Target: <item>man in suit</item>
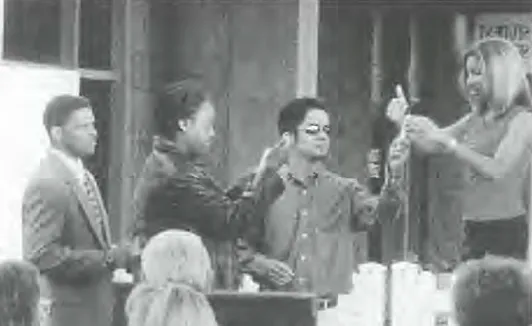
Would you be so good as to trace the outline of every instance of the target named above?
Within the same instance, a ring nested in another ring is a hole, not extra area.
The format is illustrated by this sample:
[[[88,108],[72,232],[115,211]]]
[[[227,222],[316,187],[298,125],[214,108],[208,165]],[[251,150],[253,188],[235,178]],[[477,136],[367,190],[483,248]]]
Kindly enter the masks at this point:
[[[124,267],[130,257],[128,248],[111,245],[111,241],[108,219],[98,187],[92,174],[83,167],[82,158],[94,154],[97,138],[97,132],[94,124],[95,120],[90,103],[86,98],[67,95],[61,95],[52,99],[46,107],[43,120],[51,142],[50,149],[31,178],[24,194],[22,206],[23,228],[23,256],[39,268],[41,275],[40,285],[42,297],[50,303],[50,321],[52,326],[111,326],[114,301],[112,282],[112,272],[115,268]]]

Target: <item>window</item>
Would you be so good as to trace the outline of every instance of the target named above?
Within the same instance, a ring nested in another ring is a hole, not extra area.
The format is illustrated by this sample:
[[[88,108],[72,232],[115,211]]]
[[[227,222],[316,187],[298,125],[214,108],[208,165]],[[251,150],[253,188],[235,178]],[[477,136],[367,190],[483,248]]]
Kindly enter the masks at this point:
[[[60,64],[60,41],[61,7],[60,0],[5,0],[4,5],[4,58],[9,60],[26,61],[48,64]]]
[[[80,8],[80,33],[79,56],[79,67],[84,68],[103,70],[111,69],[112,20],[112,1],[108,0],[82,0]]]
[[[4,60],[19,61],[48,65],[61,66],[71,69],[77,69],[80,73],[79,93],[90,100],[94,111],[99,138],[96,154],[85,162],[87,166],[94,174],[101,189],[103,199],[107,199],[109,157],[111,136],[111,123],[112,89],[115,79],[111,65],[112,27],[112,9],[114,0],[4,0]]]

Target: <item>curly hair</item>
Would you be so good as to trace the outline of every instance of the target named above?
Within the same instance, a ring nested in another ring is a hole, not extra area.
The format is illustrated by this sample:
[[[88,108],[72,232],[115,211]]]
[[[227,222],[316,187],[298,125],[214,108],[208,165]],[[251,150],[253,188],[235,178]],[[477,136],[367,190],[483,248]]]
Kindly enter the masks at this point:
[[[8,260],[0,263],[0,325],[11,326],[32,326],[37,324],[39,298],[40,294],[39,283],[39,274],[38,269],[28,262],[15,260]]]
[[[154,112],[157,130],[157,134],[167,138],[172,139],[174,134],[180,129],[177,121],[193,117],[196,114],[203,103],[210,100],[210,96],[200,78],[189,78],[183,80],[175,81],[168,84],[161,90],[157,94],[156,100],[157,104]]]
[[[531,315],[532,285],[531,273],[525,263],[511,258],[489,256],[482,259],[469,261],[459,266],[455,273],[455,280],[452,291],[454,310],[456,320],[460,326],[528,326],[532,321]]]

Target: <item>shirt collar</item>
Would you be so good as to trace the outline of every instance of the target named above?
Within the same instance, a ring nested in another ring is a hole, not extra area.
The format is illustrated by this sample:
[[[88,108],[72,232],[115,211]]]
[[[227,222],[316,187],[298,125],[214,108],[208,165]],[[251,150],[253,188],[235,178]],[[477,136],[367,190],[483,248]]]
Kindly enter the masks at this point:
[[[315,166],[312,172],[308,175],[303,180],[294,173],[295,167],[292,167],[287,164],[283,165],[279,170],[279,174],[282,178],[295,184],[302,187],[306,187],[312,184],[322,175],[324,168],[322,163],[315,165]]]
[[[51,148],[51,153],[52,153],[63,162],[69,171],[79,180],[83,180],[85,176],[85,169],[82,160],[79,158],[74,158],[55,148]]]

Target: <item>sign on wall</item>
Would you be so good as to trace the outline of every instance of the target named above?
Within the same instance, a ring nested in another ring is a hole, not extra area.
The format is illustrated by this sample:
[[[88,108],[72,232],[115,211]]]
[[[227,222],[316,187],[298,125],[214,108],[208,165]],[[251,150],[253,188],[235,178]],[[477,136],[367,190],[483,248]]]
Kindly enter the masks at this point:
[[[79,76],[77,72],[50,68],[29,66],[21,64],[0,62],[0,102],[2,106],[0,113],[0,148],[2,155],[0,162],[0,223],[0,259],[13,258],[20,258],[22,254],[21,206],[22,196],[30,175],[38,165],[49,145],[48,138],[42,122],[42,117],[45,105],[53,96],[61,94],[79,94]]]
[[[525,60],[529,71],[532,72],[532,14],[502,14],[497,13],[493,14],[486,14],[478,15],[475,20],[475,27],[474,36],[475,40],[478,40],[490,37],[500,37],[508,40],[515,44],[519,49]]]

